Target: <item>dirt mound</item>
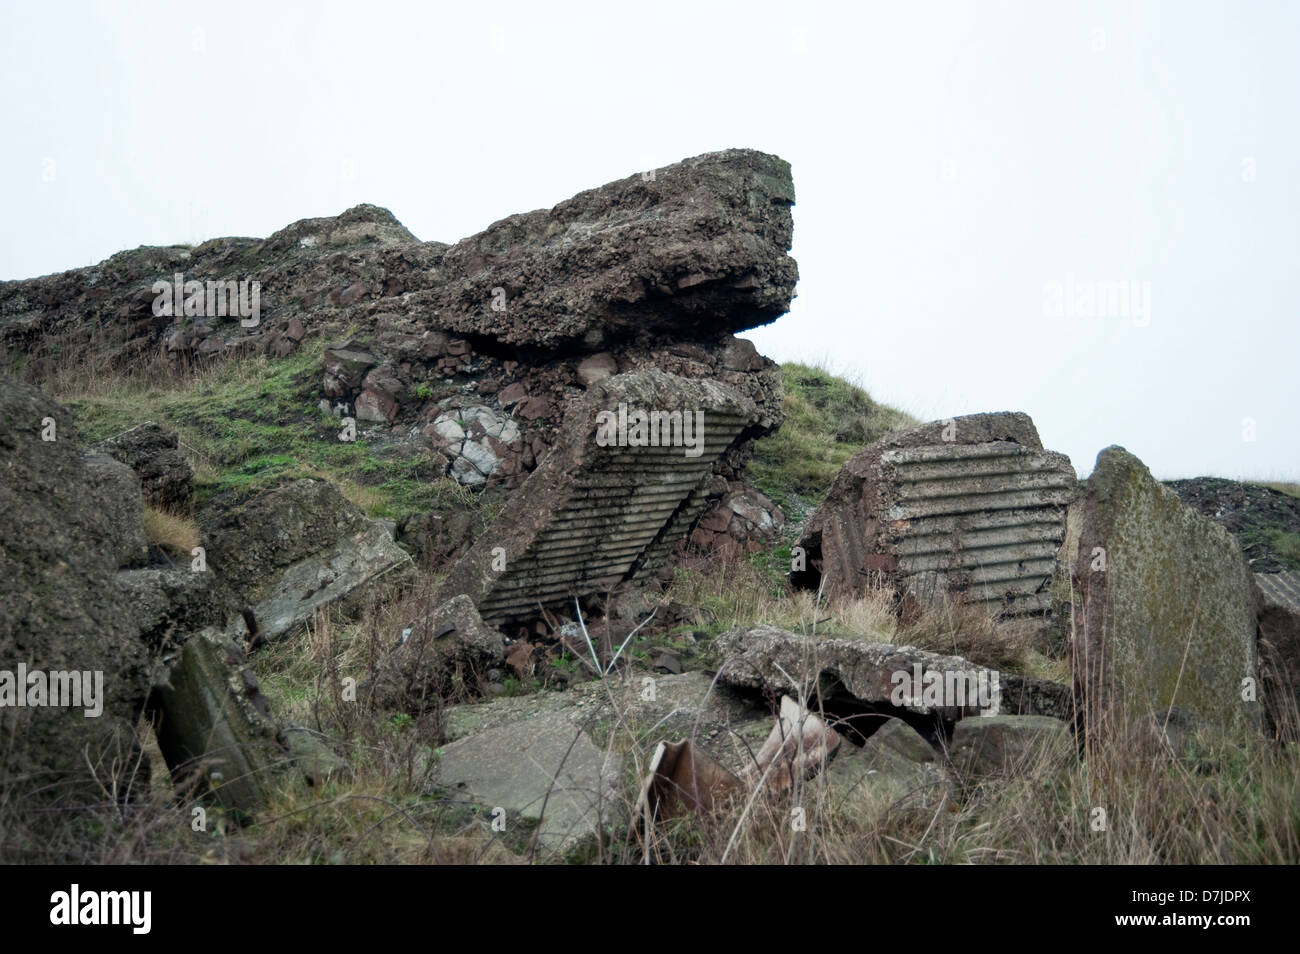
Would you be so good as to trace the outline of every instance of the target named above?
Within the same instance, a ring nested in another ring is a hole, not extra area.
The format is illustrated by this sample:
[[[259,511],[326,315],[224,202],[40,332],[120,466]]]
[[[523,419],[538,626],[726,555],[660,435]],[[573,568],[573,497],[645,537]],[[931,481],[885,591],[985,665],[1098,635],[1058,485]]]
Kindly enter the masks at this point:
[[[1164,482],[1183,502],[1219,523],[1236,536],[1254,573],[1274,573],[1300,569],[1300,499],[1265,486],[1209,477]]]

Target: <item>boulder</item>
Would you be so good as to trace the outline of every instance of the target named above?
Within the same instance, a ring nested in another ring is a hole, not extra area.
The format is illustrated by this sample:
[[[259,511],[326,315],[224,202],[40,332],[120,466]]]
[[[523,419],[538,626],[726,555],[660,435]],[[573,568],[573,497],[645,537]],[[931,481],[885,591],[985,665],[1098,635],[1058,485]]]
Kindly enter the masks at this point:
[[[374,355],[346,347],[328,349],[324,354],[323,363],[325,377],[323,390],[328,396],[349,398],[361,385],[362,381],[369,370],[376,365],[377,361]]]
[[[1003,615],[1038,614],[1048,610],[1058,548],[1064,539],[1066,508],[1075,493],[1076,476],[1067,457],[1045,450],[1028,415],[1007,412],[959,417],[893,433],[866,447],[843,466],[823,504],[807,522],[797,545],[804,550],[806,568],[792,574],[793,583],[830,594],[859,595],[879,576],[893,581],[903,592],[923,601],[959,592],[964,602],[982,604]]]
[[[691,546],[700,552],[724,559],[733,559],[741,555],[757,553],[773,545],[778,531],[784,525],[785,517],[779,507],[762,493],[742,485],[736,485],[708,507],[695,526],[689,539]]]
[[[140,641],[153,653],[169,652],[183,643],[191,634],[210,627],[221,627],[229,616],[238,610],[230,593],[211,571],[195,572],[187,566],[183,569],[149,568],[119,571],[112,581],[132,607],[132,619],[138,628]]]
[[[1259,726],[1261,709],[1255,700],[1257,605],[1256,586],[1238,544],[1224,528],[1182,503],[1177,495],[1154,480],[1143,463],[1121,447],[1103,449],[1086,489],[1074,584],[1082,598],[1076,613],[1072,666],[1090,731],[1098,741],[1109,739],[1142,714],[1175,706],[1193,711],[1208,723],[1224,728],[1246,729]]]
[[[794,190],[788,162],[750,149],[705,154],[655,171],[653,179],[639,174],[582,193],[548,210],[511,216],[447,249],[441,263],[442,285],[412,294],[412,305],[437,313],[441,328],[466,335],[485,336],[508,346],[598,352],[608,343],[640,336],[704,338],[767,324],[789,309],[798,267],[787,254],[792,242]]]
[[[1057,760],[1067,755],[1072,745],[1071,732],[1063,720],[1042,716],[1017,716],[1003,715],[961,720],[955,727],[948,755],[953,765],[964,777],[1000,776],[1005,777],[1023,772],[1041,760]]]
[[[143,566],[147,559],[148,547],[143,528],[143,505],[140,479],[131,468],[106,454],[92,451],[83,455],[84,468],[93,499],[110,526],[106,544],[117,567]]]
[[[505,664],[504,639],[501,633],[486,626],[467,596],[458,596],[406,628],[397,643],[377,664],[375,677],[370,685],[373,703],[380,708],[419,712],[441,698],[451,675],[458,672],[470,686],[491,666]]]
[[[146,422],[97,444],[96,450],[105,453],[131,468],[140,479],[144,500],[149,505],[174,512],[181,512],[188,508],[191,499],[193,470],[179,450],[179,439],[177,433],[152,422]]]

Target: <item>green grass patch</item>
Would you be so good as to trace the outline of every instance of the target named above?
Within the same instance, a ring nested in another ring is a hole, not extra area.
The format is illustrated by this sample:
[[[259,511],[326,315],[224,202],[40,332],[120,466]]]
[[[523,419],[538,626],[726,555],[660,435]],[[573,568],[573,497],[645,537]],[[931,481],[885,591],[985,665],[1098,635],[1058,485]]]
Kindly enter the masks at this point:
[[[799,497],[809,506],[820,502],[842,465],[862,447],[892,431],[919,423],[911,415],[874,401],[866,391],[823,369],[796,363],[782,365],[786,421],[777,432],[755,443],[755,457],[748,470],[755,486],[789,512]]]
[[[411,514],[453,507],[476,507],[477,498],[444,475],[438,457],[426,451],[400,453],[368,439],[363,428],[354,442],[339,441],[340,422],[317,407],[316,386],[320,372],[321,343],[314,342],[297,355],[279,361],[260,356],[233,361],[171,386],[145,385],[127,378],[86,395],[62,395],[75,414],[81,439],[91,444],[150,419],[175,429],[195,469],[195,497],[200,506],[218,494],[248,495],[292,479],[307,477],[333,481],[370,516],[399,520]]]

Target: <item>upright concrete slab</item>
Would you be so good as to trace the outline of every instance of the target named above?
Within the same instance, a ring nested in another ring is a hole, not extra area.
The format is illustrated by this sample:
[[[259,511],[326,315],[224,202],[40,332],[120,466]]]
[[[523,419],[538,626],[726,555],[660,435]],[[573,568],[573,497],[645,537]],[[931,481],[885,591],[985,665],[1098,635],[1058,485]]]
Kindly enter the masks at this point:
[[[536,617],[540,607],[571,606],[573,597],[606,593],[623,582],[653,575],[700,514],[715,461],[733,446],[756,417],[754,403],[716,381],[688,379],[651,370],[613,376],[598,382],[569,410],[554,448],[510,498],[494,523],[452,568],[438,596],[442,602],[464,593],[473,600],[485,622],[493,626]],[[658,446],[632,446],[639,438],[629,423],[623,447],[618,436],[598,431],[599,422],[634,420],[635,412],[688,414],[694,428],[702,418],[702,433],[691,435],[692,446],[675,445],[661,433]]]
[[[1007,412],[960,417],[894,433],[867,447],[843,466],[824,504],[809,521],[799,542],[806,555],[807,570],[793,574],[795,583],[815,588],[820,584],[826,594],[860,594],[875,574],[882,574],[916,597],[927,598],[952,592],[1011,616],[1046,611],[1050,606],[1050,585],[1065,530],[1065,509],[1075,492],[1076,476],[1067,457],[1044,449],[1028,415]]]
[[[1102,450],[1083,499],[1083,517],[1074,584],[1083,599],[1076,616],[1072,662],[1089,730],[1098,741],[1116,737],[1113,732],[1150,712],[1176,706],[1193,710],[1206,722],[1233,729],[1259,726],[1260,710],[1250,691],[1256,678],[1256,586],[1237,542],[1226,529],[1181,503],[1177,495],[1156,481],[1142,462],[1119,446]]]
[[[278,741],[278,729],[252,672],[244,667],[243,649],[211,628],[191,637],[150,697],[149,709],[156,727],[159,746],[177,781],[185,781],[191,772],[197,771],[221,805],[243,814],[253,814],[264,805],[273,770],[286,760],[287,753]]]

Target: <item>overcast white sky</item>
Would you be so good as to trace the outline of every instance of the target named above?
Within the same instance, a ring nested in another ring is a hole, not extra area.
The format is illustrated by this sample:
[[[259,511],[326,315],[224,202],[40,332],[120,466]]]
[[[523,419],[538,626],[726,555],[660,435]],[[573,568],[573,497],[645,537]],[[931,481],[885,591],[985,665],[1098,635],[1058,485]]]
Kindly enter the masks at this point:
[[[1300,479],[1300,51],[1300,5],[1247,0],[1219,3],[673,3],[65,3],[40,0],[0,11],[1,200],[0,279],[28,277],[94,263],[123,248],[272,232],[300,218],[335,214],[362,201],[388,207],[418,238],[456,241],[511,213],[550,206],[585,188],[711,150],[745,146],[776,153],[792,162],[798,198],[794,250],[802,275],[792,313],[748,336],[774,360],[821,361],[923,419],[1010,408],[1031,413],[1047,446],[1067,453],[1083,475],[1106,444],[1125,444],[1163,478],[1203,474]],[[1150,315],[1053,316],[1050,298],[1069,281],[1150,288]]]

